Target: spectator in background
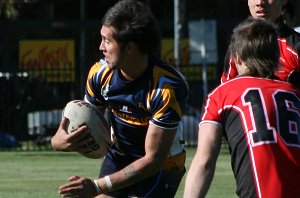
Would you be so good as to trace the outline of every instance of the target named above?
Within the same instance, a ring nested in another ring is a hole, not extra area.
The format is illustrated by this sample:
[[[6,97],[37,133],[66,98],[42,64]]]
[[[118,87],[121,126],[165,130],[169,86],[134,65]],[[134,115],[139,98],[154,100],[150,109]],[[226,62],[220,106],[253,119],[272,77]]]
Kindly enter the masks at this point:
[[[295,85],[300,88],[300,52],[300,34],[295,31],[295,30],[284,23],[282,15],[282,8],[286,0],[248,0],[248,5],[251,16],[254,18],[267,20],[276,24],[277,26],[277,30],[279,35],[280,57],[281,64],[278,70],[275,74],[279,78],[284,81],[287,81]],[[232,55],[230,54],[230,50],[228,50],[224,60],[224,67],[221,79],[221,84],[237,76],[238,75],[236,65]]]
[[[274,74],[278,67],[280,54],[275,26],[265,20],[250,18],[235,28],[232,37],[229,49],[236,64],[238,73],[237,77],[219,86],[209,94],[199,126],[197,150],[187,175],[184,192],[184,198],[194,198],[205,197],[213,178],[217,159],[220,151],[223,135],[227,140],[230,150],[232,166],[237,186],[236,192],[239,197],[285,198],[296,197],[300,196],[300,138],[300,90],[289,83],[277,80]]]

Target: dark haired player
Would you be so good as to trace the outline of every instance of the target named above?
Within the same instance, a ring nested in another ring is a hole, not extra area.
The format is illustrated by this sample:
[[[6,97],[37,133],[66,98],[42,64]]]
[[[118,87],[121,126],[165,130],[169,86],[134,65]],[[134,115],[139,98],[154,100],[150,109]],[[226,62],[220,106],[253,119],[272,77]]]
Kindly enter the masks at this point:
[[[198,147],[186,178],[184,197],[188,198],[205,197],[214,175],[215,166],[222,142],[223,136],[227,139],[231,156],[232,169],[236,180],[236,194],[242,198],[252,198],[256,197],[263,198],[285,198],[298,197],[300,193],[300,108],[300,90],[291,84],[277,79],[273,74],[278,68],[280,52],[275,28],[266,21],[250,18],[234,29],[230,46],[230,51],[237,65],[238,77],[220,85],[209,94],[205,106],[199,127],[198,140]]]
[[[97,195],[101,197],[160,197],[169,198],[174,197],[181,180],[185,172],[185,152],[183,148],[181,121],[182,114],[188,94],[187,83],[181,74],[172,66],[166,64],[154,56],[159,53],[161,40],[157,23],[148,6],[141,1],[131,0],[122,0],[109,9],[102,20],[102,26],[100,32],[102,40],[99,48],[103,53],[105,58],[96,63],[90,70],[87,81],[86,88],[85,100],[102,109],[109,108],[111,112],[110,120],[113,132],[113,143],[103,161],[100,174],[98,179],[92,180],[83,177],[75,176],[70,178],[68,183],[59,187],[59,193],[64,197],[93,197]],[[55,149],[63,151],[80,150],[79,138],[88,131],[83,127],[68,136],[64,130],[65,120],[52,140],[52,144]]]
[[[276,24],[278,33],[278,41],[280,49],[280,66],[278,70],[275,74],[281,80],[290,82],[300,88],[300,61],[299,57],[300,51],[300,34],[295,31],[295,30],[284,23],[282,15],[282,7],[286,0],[248,0],[248,5],[250,13],[254,18],[263,19],[267,20]],[[237,76],[237,71],[235,62],[228,50],[224,61],[224,67],[221,79],[222,84],[223,83]],[[264,52],[260,55],[264,56]]]

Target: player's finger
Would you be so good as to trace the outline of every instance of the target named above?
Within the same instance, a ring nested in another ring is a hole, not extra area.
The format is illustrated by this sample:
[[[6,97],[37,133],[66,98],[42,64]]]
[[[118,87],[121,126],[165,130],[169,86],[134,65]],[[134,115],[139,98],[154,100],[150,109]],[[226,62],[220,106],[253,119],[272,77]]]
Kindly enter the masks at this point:
[[[76,187],[67,187],[69,188],[59,189],[59,194],[63,197],[73,197],[71,198],[75,197],[78,197],[78,193],[79,195],[78,190],[80,188]]]
[[[72,176],[68,178],[68,181],[75,181],[81,178],[80,176]]]
[[[59,128],[60,127],[62,129],[66,130],[67,128],[68,122],[69,124],[69,119],[65,117],[62,118]]]
[[[80,181],[79,183],[77,179],[76,181],[73,181],[63,185],[59,187],[59,189],[60,193],[73,191],[74,190],[79,189],[77,188],[81,185]]]
[[[88,132],[87,127],[88,126],[84,125],[80,127],[71,133],[70,132],[69,138],[70,140],[77,139],[79,140],[77,141],[79,141],[84,138],[87,134]]]

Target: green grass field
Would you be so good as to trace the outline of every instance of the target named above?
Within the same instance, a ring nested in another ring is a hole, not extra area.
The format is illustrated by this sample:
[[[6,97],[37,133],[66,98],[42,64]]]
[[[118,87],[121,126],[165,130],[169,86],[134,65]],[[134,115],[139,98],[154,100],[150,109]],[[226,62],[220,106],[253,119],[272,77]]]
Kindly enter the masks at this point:
[[[57,190],[58,186],[66,182],[68,177],[74,175],[84,176],[90,178],[96,178],[98,174],[101,160],[94,160],[83,157],[76,153],[66,153],[50,151],[22,152],[12,152],[0,152],[0,198],[52,198],[59,197]],[[228,198],[237,197],[235,194],[235,182],[231,171],[229,155],[222,151],[217,163],[217,167],[214,180],[207,196],[209,198]],[[186,165],[188,169],[195,151],[195,148],[187,148],[187,161]],[[176,198],[182,197],[185,177],[184,178],[176,195]]]

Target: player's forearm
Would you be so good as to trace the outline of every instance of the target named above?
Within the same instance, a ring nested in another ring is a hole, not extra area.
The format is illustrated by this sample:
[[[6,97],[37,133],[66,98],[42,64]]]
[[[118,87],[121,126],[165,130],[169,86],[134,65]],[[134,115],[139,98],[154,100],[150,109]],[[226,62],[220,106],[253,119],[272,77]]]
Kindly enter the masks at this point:
[[[159,162],[158,160],[152,160],[148,159],[144,157],[130,164],[121,170],[117,172],[110,175],[109,176],[110,181],[112,185],[112,189],[108,189],[108,187],[106,181],[102,178],[98,179],[99,183],[101,188],[103,188],[104,192],[111,191],[126,187],[134,184],[154,174],[159,171],[162,166],[163,162],[163,161]]]
[[[126,167],[120,171],[120,176],[121,176],[118,180],[118,176],[116,174],[116,178],[117,182],[119,180],[118,185],[120,188],[131,185],[140,181],[154,174],[159,171],[161,166],[162,162],[158,162],[153,160],[148,161],[147,159],[143,159],[138,160],[131,164],[130,164]]]
[[[187,178],[185,184],[184,194],[184,198],[200,198],[205,197],[207,193],[213,178],[215,168],[215,164],[209,164],[209,163],[202,166],[200,165],[198,160],[194,160],[187,175]]]
[[[111,191],[126,187],[136,183],[157,173],[161,168],[168,154],[174,138],[176,130],[169,130],[166,133],[165,129],[160,128],[154,125],[150,125],[148,130],[147,135],[145,142],[145,156],[133,162],[121,170],[113,174],[109,175],[110,181],[112,184],[112,188],[109,190]],[[103,188],[108,190],[104,182]]]
[[[222,133],[221,132],[221,128],[217,125],[210,123],[205,123],[200,125],[199,129],[198,138],[198,145],[197,150],[189,170],[186,181],[184,193],[184,197],[187,198],[205,197],[205,196],[208,191],[210,185],[213,178],[217,159],[220,150]]]

